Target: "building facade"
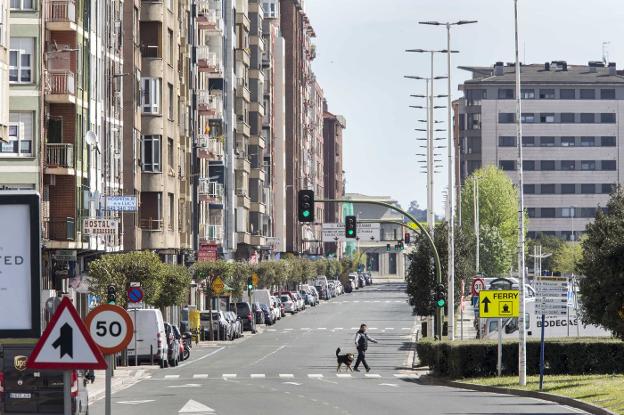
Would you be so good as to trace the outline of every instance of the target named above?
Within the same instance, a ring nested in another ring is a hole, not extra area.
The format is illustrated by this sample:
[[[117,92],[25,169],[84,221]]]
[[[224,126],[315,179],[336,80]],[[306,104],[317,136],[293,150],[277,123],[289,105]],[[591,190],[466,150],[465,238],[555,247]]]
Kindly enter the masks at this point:
[[[614,63],[590,62],[586,65],[568,65],[564,60],[536,65],[523,65],[521,86],[524,159],[523,163],[525,204],[529,218],[528,237],[535,238],[540,234],[556,236],[568,240],[577,240],[594,216],[598,207],[605,206],[613,186],[624,179],[620,163],[624,149],[620,142],[623,129],[624,78],[618,72]],[[512,180],[517,184],[517,163],[515,109],[515,67],[498,62],[492,67],[462,67],[472,73],[472,78],[462,85],[464,96],[456,105],[459,128],[458,154],[462,181],[477,168],[488,165],[496,165],[507,172]]]
[[[323,174],[325,194],[327,199],[343,199],[345,194],[344,172],[342,163],[343,145],[343,130],[346,129],[346,121],[344,117],[340,115],[334,115],[327,110],[327,102],[324,100],[323,129],[323,153],[324,163]],[[324,223],[335,223],[342,222],[341,208],[341,204],[333,204],[325,207],[324,218]],[[334,243],[325,243],[325,255],[338,254],[338,246]]]

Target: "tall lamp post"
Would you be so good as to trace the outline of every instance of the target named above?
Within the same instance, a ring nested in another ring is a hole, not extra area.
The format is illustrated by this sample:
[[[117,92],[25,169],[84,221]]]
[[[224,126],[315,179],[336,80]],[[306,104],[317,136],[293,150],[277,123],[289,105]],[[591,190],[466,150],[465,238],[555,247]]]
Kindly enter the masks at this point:
[[[445,22],[429,21],[419,22],[419,24],[441,26],[445,26],[447,30],[447,57],[448,117],[448,198],[449,216],[448,220],[449,224],[448,241],[448,285],[449,317],[449,324],[448,335],[450,341],[454,340],[454,306],[455,308],[454,293],[455,274],[454,265],[454,216],[453,193],[454,191],[453,182],[454,171],[453,156],[452,117],[451,54],[458,52],[451,50],[451,27],[475,23],[478,22],[475,20],[462,20],[455,22]]]

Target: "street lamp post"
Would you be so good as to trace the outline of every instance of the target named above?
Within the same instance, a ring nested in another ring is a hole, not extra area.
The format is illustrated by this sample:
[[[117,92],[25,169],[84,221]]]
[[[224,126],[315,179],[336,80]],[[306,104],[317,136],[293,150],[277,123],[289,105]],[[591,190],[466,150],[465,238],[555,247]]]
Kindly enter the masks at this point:
[[[431,25],[444,25],[447,30],[447,74],[448,102],[448,122],[447,126],[448,134],[448,200],[449,214],[448,221],[449,225],[448,236],[448,283],[449,313],[449,324],[448,335],[450,341],[454,340],[454,309],[455,305],[454,296],[455,272],[454,267],[454,216],[453,193],[454,189],[453,184],[454,173],[453,156],[452,117],[452,100],[451,63],[451,55],[458,51],[451,50],[451,26],[455,26],[476,23],[476,21],[468,21],[462,20],[455,22],[448,22],[444,23],[433,21],[419,22],[420,24]]]

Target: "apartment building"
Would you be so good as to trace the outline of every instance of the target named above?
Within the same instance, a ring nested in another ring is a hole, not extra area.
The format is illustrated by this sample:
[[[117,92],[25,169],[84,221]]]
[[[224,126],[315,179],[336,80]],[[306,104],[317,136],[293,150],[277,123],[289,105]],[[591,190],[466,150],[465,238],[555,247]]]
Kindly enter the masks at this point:
[[[340,115],[335,115],[328,111],[326,100],[324,100],[323,129],[324,187],[326,199],[344,199],[344,172],[342,163],[343,145],[343,130],[346,129],[346,121],[344,117]],[[342,222],[342,209],[341,204],[336,204],[325,206],[324,217],[324,223],[337,223]],[[325,254],[332,254],[337,255],[340,250],[336,243],[324,243]]]
[[[9,11],[9,0],[0,0],[0,144],[9,142],[9,53],[10,40]]]
[[[541,64],[523,65],[521,86],[524,159],[523,163],[525,203],[529,218],[528,236],[533,238],[541,234],[556,236],[568,240],[577,240],[595,215],[598,206],[605,206],[612,187],[624,179],[620,163],[624,149],[621,143],[623,123],[624,77],[617,71],[615,63],[590,62],[586,65],[571,65],[563,60]],[[496,165],[507,172],[513,181],[517,183],[517,163],[515,111],[515,67],[498,61],[493,67],[462,67],[473,75],[461,86],[464,96],[456,105],[460,139],[458,149],[460,172],[463,181],[473,170],[486,165]]]

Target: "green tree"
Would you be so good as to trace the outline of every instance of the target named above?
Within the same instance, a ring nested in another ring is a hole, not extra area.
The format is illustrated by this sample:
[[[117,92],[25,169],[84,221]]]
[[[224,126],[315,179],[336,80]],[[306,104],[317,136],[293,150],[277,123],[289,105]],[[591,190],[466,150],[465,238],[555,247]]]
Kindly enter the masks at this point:
[[[212,261],[198,262],[194,263],[190,269],[191,273],[197,281],[205,281],[207,285],[207,291],[211,290],[210,285],[213,279],[218,276],[223,280],[225,284],[231,284],[231,280],[233,263],[229,263],[223,260],[219,260],[217,261]],[[212,294],[211,291],[208,292]]]
[[[160,308],[185,304],[188,300],[188,295],[192,278],[188,268],[184,266],[180,265],[163,264],[162,270],[163,280],[163,284],[158,299],[154,305]]]
[[[407,212],[413,216],[414,216],[417,221],[421,221],[423,222],[427,220],[427,210],[425,209],[421,209],[420,210],[418,201],[410,201],[410,205],[407,211]]]
[[[594,222],[587,225],[585,238],[582,242],[583,255],[579,263],[579,269],[584,276],[580,281],[580,287],[582,314],[582,319],[585,324],[595,324],[600,325],[613,332],[619,339],[624,339],[624,320],[623,315],[624,293],[624,191],[619,185],[611,195],[606,207],[606,213],[599,209]]]
[[[566,243],[563,243],[560,249],[554,252],[552,262],[553,264],[552,271],[559,272],[564,275],[578,274],[578,263],[581,259],[583,255],[583,252],[581,244],[577,242],[570,242]]]
[[[508,245],[505,241],[497,228],[493,228],[487,225],[480,226],[480,270],[487,276],[499,276],[506,275],[511,269],[513,261],[515,258],[515,245]]]

